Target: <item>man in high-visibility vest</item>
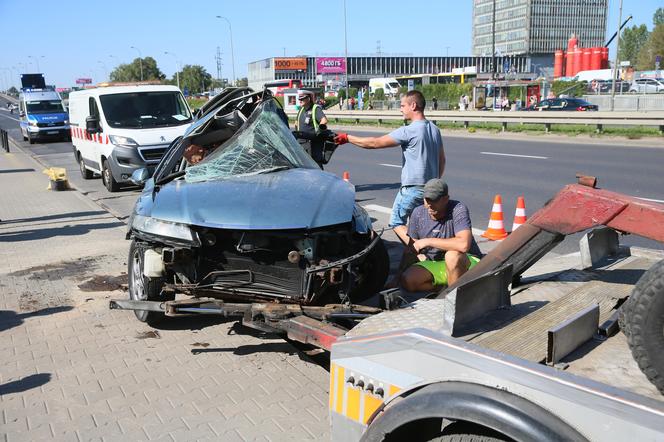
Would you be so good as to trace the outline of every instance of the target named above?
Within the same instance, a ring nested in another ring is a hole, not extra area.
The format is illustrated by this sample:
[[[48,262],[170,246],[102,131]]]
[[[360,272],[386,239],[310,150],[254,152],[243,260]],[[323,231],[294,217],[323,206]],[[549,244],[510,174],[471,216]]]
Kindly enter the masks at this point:
[[[322,107],[314,102],[312,93],[308,91],[299,91],[298,98],[300,106],[295,123],[295,130],[310,136],[305,139],[298,140],[308,154],[323,168],[323,141],[314,139],[314,137],[321,129],[321,124],[325,128],[328,121],[323,112]]]

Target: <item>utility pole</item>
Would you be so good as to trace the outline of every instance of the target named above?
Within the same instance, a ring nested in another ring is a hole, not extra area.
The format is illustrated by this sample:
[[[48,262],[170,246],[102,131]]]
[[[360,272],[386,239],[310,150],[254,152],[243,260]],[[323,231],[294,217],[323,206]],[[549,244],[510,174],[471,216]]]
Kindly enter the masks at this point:
[[[221,79],[222,61],[220,48],[221,47],[217,46],[216,51],[216,57],[215,55],[217,74],[217,78],[220,82],[221,84]]]
[[[615,102],[616,76],[617,73],[619,57],[618,57],[620,41],[620,32],[622,17],[622,10],[623,2],[624,1],[620,0],[619,13],[618,28],[616,48],[616,51],[612,73],[612,81],[611,104],[611,110],[614,111]],[[622,91],[622,85],[621,88]]]
[[[492,17],[492,78],[495,80],[497,76],[496,55],[496,50],[495,46],[496,36],[495,32],[496,20],[496,0],[493,0]]]
[[[346,69],[345,77],[346,103],[349,98],[348,71],[349,66],[348,65],[348,59],[347,40],[346,5],[346,0],[343,0],[344,27],[344,43],[345,49],[344,54]]]

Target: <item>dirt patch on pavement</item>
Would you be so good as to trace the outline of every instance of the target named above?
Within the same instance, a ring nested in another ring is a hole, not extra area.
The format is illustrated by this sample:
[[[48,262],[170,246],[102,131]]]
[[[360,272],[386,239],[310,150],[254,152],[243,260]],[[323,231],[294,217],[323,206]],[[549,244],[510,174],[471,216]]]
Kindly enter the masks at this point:
[[[154,330],[150,330],[152,331],[139,332],[135,337],[137,339],[160,339],[161,337],[158,331]]]
[[[35,311],[47,308],[67,306],[73,306],[74,304],[73,300],[65,293],[52,293],[46,294],[38,292],[33,292],[28,291],[20,293],[18,301],[20,311]]]
[[[86,274],[98,268],[98,261],[103,257],[88,257],[79,259],[32,267],[10,273],[9,276],[21,277],[26,276],[32,280],[47,280],[54,279],[71,278],[79,281],[85,279]]]
[[[95,275],[90,279],[78,285],[79,289],[85,292],[98,292],[103,291],[126,290],[128,282],[128,275],[124,274],[119,276],[101,275]]]

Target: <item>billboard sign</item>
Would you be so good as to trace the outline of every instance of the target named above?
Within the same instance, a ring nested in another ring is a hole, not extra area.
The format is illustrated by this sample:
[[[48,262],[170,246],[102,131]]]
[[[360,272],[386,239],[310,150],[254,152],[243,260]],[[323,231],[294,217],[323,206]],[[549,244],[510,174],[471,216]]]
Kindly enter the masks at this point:
[[[92,83],[92,79],[90,78],[79,78],[75,80],[76,85],[77,84],[90,84]]]
[[[345,58],[341,57],[317,57],[316,60],[316,72],[319,74],[341,74],[346,72],[346,63]]]
[[[306,57],[290,57],[286,58],[274,58],[274,69],[277,71],[282,71],[307,70],[307,62]]]

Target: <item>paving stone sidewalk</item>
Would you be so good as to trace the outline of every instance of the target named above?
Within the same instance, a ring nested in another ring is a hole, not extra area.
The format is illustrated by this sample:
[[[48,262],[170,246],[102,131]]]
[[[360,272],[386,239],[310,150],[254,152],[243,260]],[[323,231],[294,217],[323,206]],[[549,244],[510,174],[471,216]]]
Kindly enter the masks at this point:
[[[127,242],[124,238],[126,226],[76,191],[46,191],[48,180],[38,163],[20,151],[0,154],[0,296],[0,400],[0,436],[6,441],[67,440],[222,440],[226,441],[330,439],[327,411],[328,372],[283,340],[251,334],[244,327],[212,318],[187,318],[169,321],[157,330],[138,322],[131,312],[108,310],[108,299],[127,297],[121,287],[126,281]]]

